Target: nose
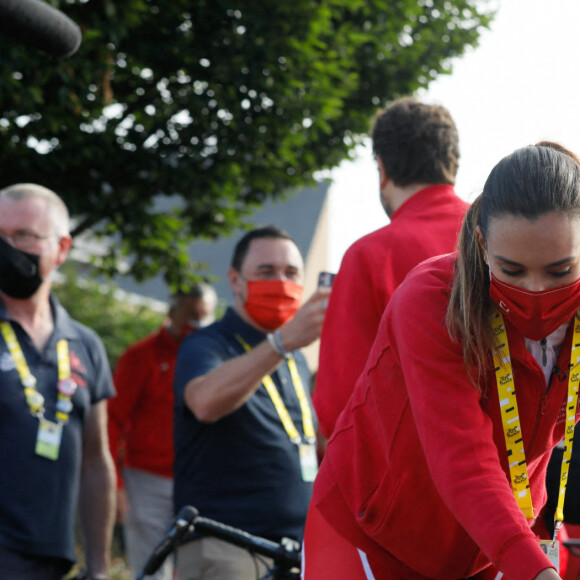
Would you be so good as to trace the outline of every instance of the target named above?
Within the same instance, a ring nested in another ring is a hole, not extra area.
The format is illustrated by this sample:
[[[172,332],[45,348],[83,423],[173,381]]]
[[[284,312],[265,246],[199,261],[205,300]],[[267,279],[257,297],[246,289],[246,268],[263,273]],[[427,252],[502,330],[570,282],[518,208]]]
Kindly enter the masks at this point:
[[[541,292],[549,289],[554,286],[554,280],[548,280],[544,277],[538,275],[536,276],[531,275],[520,281],[519,286],[525,290],[532,292]]]
[[[285,270],[285,269],[281,268],[280,269],[276,269],[272,274],[272,279],[277,280],[283,281],[287,281],[291,279]]]

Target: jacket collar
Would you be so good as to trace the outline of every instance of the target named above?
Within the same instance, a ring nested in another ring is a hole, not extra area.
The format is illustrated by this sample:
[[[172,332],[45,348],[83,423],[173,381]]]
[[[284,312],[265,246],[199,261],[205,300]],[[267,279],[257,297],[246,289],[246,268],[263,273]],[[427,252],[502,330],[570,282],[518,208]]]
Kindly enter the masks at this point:
[[[441,185],[432,185],[418,191],[406,200],[391,216],[391,222],[396,219],[407,216],[425,212],[432,213],[435,207],[442,204],[446,201],[457,197],[453,186],[443,184]]]

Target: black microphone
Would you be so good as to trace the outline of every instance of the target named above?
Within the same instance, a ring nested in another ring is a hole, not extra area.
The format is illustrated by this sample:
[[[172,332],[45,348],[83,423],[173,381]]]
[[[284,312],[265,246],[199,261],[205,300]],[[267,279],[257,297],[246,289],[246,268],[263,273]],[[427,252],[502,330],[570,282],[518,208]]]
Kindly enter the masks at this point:
[[[157,571],[171,552],[180,545],[190,531],[190,528],[193,522],[198,515],[198,511],[194,508],[190,506],[183,506],[163,539],[154,550],[143,567],[142,571],[137,575],[136,580],[142,580],[145,576],[153,574]]]
[[[0,0],[0,33],[24,45],[41,50],[54,56],[61,57],[69,56],[76,52],[80,46],[82,37],[80,29],[77,24],[64,14],[41,0]]]

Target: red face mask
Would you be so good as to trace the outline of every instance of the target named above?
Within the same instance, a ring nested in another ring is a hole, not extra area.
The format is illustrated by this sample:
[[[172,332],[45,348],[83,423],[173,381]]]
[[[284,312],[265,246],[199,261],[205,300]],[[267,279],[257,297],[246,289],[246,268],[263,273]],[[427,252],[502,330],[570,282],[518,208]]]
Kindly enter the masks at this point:
[[[489,294],[491,298],[499,307],[503,314],[516,328],[525,337],[532,340],[541,340],[553,332],[563,324],[571,319],[580,307],[580,279],[569,284],[538,292],[530,291],[499,281],[490,273],[491,280]]]
[[[260,326],[268,330],[274,330],[278,328],[295,315],[299,308],[301,303],[303,287],[293,282],[277,280],[247,280],[248,293],[244,307],[249,316]]]

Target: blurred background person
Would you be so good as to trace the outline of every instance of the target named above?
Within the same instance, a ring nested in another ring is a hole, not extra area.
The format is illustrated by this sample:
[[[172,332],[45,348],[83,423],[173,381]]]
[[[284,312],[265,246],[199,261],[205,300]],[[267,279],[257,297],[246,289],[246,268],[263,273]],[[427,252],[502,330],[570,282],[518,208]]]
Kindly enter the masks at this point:
[[[217,296],[212,286],[201,282],[192,286],[189,291],[177,293],[171,296],[167,322],[157,331],[129,347],[119,359],[114,372],[114,382],[118,395],[109,401],[109,417],[108,428],[111,451],[117,470],[117,521],[122,523],[125,547],[129,565],[134,574],[140,571],[154,548],[162,538],[173,517],[173,407],[174,403],[173,378],[176,358],[181,341],[190,333],[212,322],[217,304]],[[171,580],[173,576],[173,559],[169,558],[153,577],[157,580]]]

